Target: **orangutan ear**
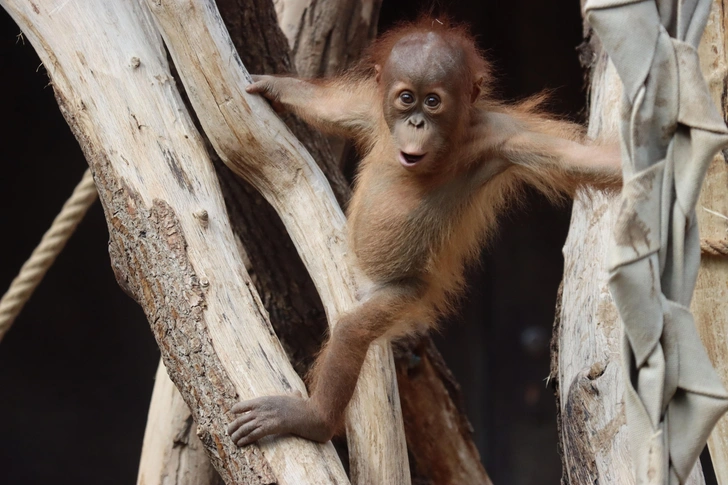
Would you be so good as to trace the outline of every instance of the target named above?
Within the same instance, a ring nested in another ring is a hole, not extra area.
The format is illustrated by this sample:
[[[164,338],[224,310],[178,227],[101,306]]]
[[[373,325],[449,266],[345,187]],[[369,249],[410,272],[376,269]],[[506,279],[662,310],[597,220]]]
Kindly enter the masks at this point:
[[[484,76],[480,75],[477,79],[473,84],[471,96],[471,103],[475,103],[480,96],[482,92],[483,88]]]
[[[375,67],[376,74],[375,79],[377,83],[379,83],[381,79],[381,75],[382,69],[381,65],[377,64],[375,64],[374,69]]]

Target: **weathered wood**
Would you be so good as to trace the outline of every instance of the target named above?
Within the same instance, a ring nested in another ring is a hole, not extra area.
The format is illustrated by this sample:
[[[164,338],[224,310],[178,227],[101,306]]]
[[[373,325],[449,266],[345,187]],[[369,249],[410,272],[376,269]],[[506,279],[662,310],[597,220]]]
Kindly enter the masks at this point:
[[[611,228],[616,218],[619,200],[604,194],[591,191],[579,195],[574,204],[569,236],[564,247],[565,263],[563,288],[559,320],[554,338],[558,343],[552,368],[552,378],[556,379],[559,407],[560,437],[564,470],[564,485],[580,485],[586,483],[617,483],[627,485],[635,483],[632,471],[623,401],[624,377],[621,365],[621,324],[607,287],[606,255],[611,239]],[[705,483],[699,461],[688,483],[695,485]]]
[[[208,153],[215,163],[232,228],[240,243],[241,256],[266,309],[277,335],[297,373],[303,378],[322,343],[327,329],[326,315],[309,276],[275,211],[255,189],[228,169],[211,148]],[[200,470],[205,465],[198,461],[195,447],[180,447],[175,441],[176,430],[183,426],[189,410],[166,375],[158,373],[146,428],[137,485],[171,485],[172,477],[205,476]],[[218,0],[217,4],[234,44],[244,63],[256,72],[271,74],[291,72],[292,64],[286,39],[278,27],[272,4],[268,0],[258,2],[231,0]],[[343,204],[348,200],[350,190],[330,152],[326,139],[295,117],[289,116],[285,120],[290,129],[305,145],[326,175],[338,201]],[[159,394],[168,399],[154,399]],[[214,469],[205,456],[210,471]],[[185,464],[195,468],[186,470]],[[264,36],[267,42],[258,42]],[[199,485],[206,484],[200,478]]]
[[[145,432],[142,454],[137,480],[137,485],[222,485],[222,480],[213,467],[196,433],[197,428],[189,408],[168,376],[164,366],[161,362],[157,371],[154,390],[151,402],[147,428]]]
[[[326,326],[326,317],[313,284],[275,212],[257,191],[232,173],[218,159],[215,164],[232,226],[238,242],[238,249],[266,310],[277,335],[297,373],[303,377],[322,343]],[[157,372],[138,472],[137,485],[217,485],[219,478],[203,449],[195,446],[199,440],[194,432],[197,425],[193,425],[188,444],[181,446],[178,439],[179,430],[189,426],[187,420],[192,414],[166,372]]]
[[[723,381],[724,386],[728,386],[728,257],[716,257],[703,255],[693,300],[691,307],[699,333],[713,364]],[[728,101],[726,97],[726,83],[728,79],[728,53],[725,48],[728,38],[726,27],[728,22],[727,1],[715,0],[699,49],[702,69],[714,100],[722,111],[725,119],[728,114]],[[725,152],[717,155],[708,171],[696,209],[702,240],[728,242],[728,165]],[[724,415],[712,432],[708,444],[719,485],[728,485],[728,415]]]
[[[376,35],[381,0],[273,0],[281,28],[287,39],[294,57],[297,71],[303,77],[320,77],[336,75],[359,59],[362,52]]]
[[[244,246],[249,270],[279,338],[299,375],[304,376],[321,346],[328,327],[325,312],[315,287],[279,217],[259,192],[225,166],[212,150],[233,228]],[[280,74],[292,72],[292,62],[287,42],[278,25],[271,1],[229,0],[217,0],[217,4],[234,45],[245,66],[255,73]],[[294,116],[286,116],[284,120],[293,133],[304,144],[326,176],[339,203],[344,206],[349,200],[351,191],[328,147],[325,137]],[[267,42],[259,42],[264,37]]]
[[[619,353],[621,348],[620,321],[607,286],[608,273],[606,269],[607,253],[611,238],[611,230],[618,206],[618,197],[586,189],[575,196],[569,233],[564,248],[564,274],[558,297],[551,350],[552,358],[550,380],[555,389],[560,450],[563,470],[562,485],[577,485],[589,483],[634,483],[627,447],[628,438],[624,413],[622,371]],[[618,77],[589,26],[585,24],[585,40],[580,49],[581,64],[589,70],[590,88],[589,135],[618,139],[617,127],[621,88]]]
[[[560,419],[560,439],[562,444],[565,483],[572,485],[587,483],[634,483],[627,447],[628,438],[625,423],[622,394],[624,389],[620,357],[621,331],[618,316],[607,287],[607,253],[611,238],[611,230],[618,206],[618,198],[592,191],[579,194],[574,202],[570,230],[564,249],[565,265],[560,310],[557,316],[559,323],[554,339],[559,343],[551,376],[557,378]],[[621,92],[617,74],[600,52],[598,61],[592,70],[589,128],[591,136],[617,137],[616,125]]]
[[[365,297],[370,284],[355,272],[354,266],[346,258],[345,220],[324,177],[310,156],[260,97],[247,95],[243,89],[251,80],[236,53],[214,3],[209,0],[194,2],[181,0],[174,2],[148,2],[167,44],[200,121],[213,146],[226,164],[260,191],[280,215],[316,286],[331,323],[357,303],[356,290]],[[352,482],[360,483],[409,483],[410,479],[398,395],[389,343],[379,342],[371,346],[347,415],[347,440],[349,444]]]
[[[296,68],[286,39],[278,26],[278,21],[271,0],[216,0],[216,4],[227,28],[231,39],[245,67],[253,74],[296,74]],[[283,118],[287,125],[308,150],[326,176],[339,203],[343,206],[348,201],[350,190],[347,182],[338,166],[339,158],[331,153],[326,138],[308,125],[292,115],[284,115]],[[305,51],[301,50],[300,55],[306,55]],[[317,47],[311,44],[310,48]]]
[[[240,254],[262,301],[277,335],[298,375],[303,377],[322,343],[326,326],[326,317],[317,294],[303,265],[275,212],[256,190],[243,181],[217,160],[215,164]],[[156,379],[146,428],[137,485],[182,485],[188,474],[199,478],[195,483],[199,485],[216,485],[216,481],[204,482],[204,464],[198,456],[198,449],[192,446],[182,447],[176,442],[177,430],[185,426],[185,421],[191,413],[166,373],[158,373]],[[208,469],[215,471],[208,458],[203,454]],[[157,399],[158,394],[166,398]]]
[[[137,299],[145,311],[173,379],[197,419],[199,436],[226,483],[348,483],[331,444],[319,445],[296,438],[269,439],[256,446],[238,449],[225,434],[225,411],[237,400],[258,395],[305,390],[272,332],[260,302],[244,269],[224,208],[217,180],[200,138],[171,82],[164,49],[146,6],[133,1],[83,4],[62,1],[37,3],[3,0],[1,5],[9,11],[38,52],[51,77],[61,109],[82,146],[94,175],[109,225],[112,264],[120,284]]]
[[[280,26],[290,46],[298,75],[302,77],[313,78],[337,75],[360,59],[363,51],[376,36],[381,0],[273,0]],[[332,135],[327,137],[338,164],[343,166],[347,158],[347,143],[344,139]]]
[[[276,332],[299,375],[304,375],[320,347],[326,319],[317,294],[278,217],[257,192],[223,166],[217,166],[233,229],[240,238],[246,253],[244,258]],[[413,345],[398,346],[395,354],[399,391],[404,404],[405,426],[413,481],[424,484],[490,483],[472,440],[472,431],[463,412],[455,403],[460,401],[457,385],[428,336]],[[271,6],[265,2],[218,0],[217,5],[244,64],[254,72],[281,73],[290,71],[287,46],[270,15]],[[339,184],[340,170],[334,165],[320,162],[326,159],[325,146],[293,117],[286,117],[285,122],[312,153],[329,180],[339,201],[348,199],[348,187]],[[149,421],[147,431],[156,433],[159,426]],[[174,443],[171,437],[160,442],[171,449]],[[169,423],[163,429],[174,429],[181,425]],[[266,43],[258,42],[262,34],[266,36]],[[425,429],[421,426],[423,419],[430,423]],[[328,57],[335,55],[339,51],[328,51]],[[170,419],[172,415],[162,415],[159,419]],[[308,48],[316,48],[312,42],[307,42]],[[306,55],[300,48],[296,55]],[[155,388],[165,384],[158,381]],[[443,419],[431,419],[436,415]]]

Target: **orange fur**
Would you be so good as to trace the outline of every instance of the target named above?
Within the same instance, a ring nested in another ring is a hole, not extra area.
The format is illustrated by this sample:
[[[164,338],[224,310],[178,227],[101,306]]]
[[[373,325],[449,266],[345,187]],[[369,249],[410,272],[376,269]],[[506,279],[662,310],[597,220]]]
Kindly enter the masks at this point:
[[[499,215],[510,204],[518,201],[524,184],[532,185],[555,202],[572,193],[578,184],[613,185],[619,181],[619,154],[615,148],[590,145],[581,126],[551,118],[542,111],[543,96],[508,105],[490,97],[491,69],[465,28],[425,17],[383,35],[370,49],[361,64],[338,79],[310,82],[290,78],[256,77],[248,91],[260,93],[322,129],[353,137],[365,153],[356,178],[354,195],[348,209],[350,246],[362,270],[376,283],[376,289],[361,306],[340,320],[315,365],[311,378],[312,398],[290,406],[282,397],[258,398],[267,407],[252,437],[284,431],[315,439],[327,438],[340,424],[343,412],[353,392],[368,347],[375,339],[425,331],[434,326],[439,316],[451,310],[453,297],[462,290],[464,272],[496,229]],[[281,409],[273,427],[265,422],[274,407]],[[241,409],[252,409],[243,402]]]

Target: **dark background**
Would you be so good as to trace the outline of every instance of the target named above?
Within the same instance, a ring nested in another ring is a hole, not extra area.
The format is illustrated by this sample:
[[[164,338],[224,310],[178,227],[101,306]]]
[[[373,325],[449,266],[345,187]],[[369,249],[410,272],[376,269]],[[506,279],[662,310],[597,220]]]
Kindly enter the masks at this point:
[[[149,401],[159,354],[141,309],[118,288],[109,265],[106,225],[99,203],[95,204],[5,339],[0,344],[0,483],[16,485],[57,484],[129,484],[135,481]],[[482,265],[471,272],[469,289],[459,315],[451,319],[437,337],[438,344],[463,387],[466,406],[486,468],[497,485],[558,485],[561,472],[557,448],[554,399],[544,382],[549,372],[548,348],[557,288],[563,271],[561,250],[569,223],[569,207],[553,207],[532,193],[523,206],[508,213],[498,239],[484,252]],[[18,37],[19,29],[3,10],[0,14],[0,110],[3,138],[0,144],[0,255],[0,293],[6,289],[78,181],[86,166],[80,150],[58,110],[46,74],[31,46]],[[457,1],[444,8],[455,20],[468,22],[497,69],[499,94],[507,99],[524,97],[546,88],[554,90],[552,110],[576,120],[583,118],[584,104],[583,74],[575,50],[582,38],[579,4],[576,0],[487,2]],[[418,14],[422,2],[385,0],[379,30]]]

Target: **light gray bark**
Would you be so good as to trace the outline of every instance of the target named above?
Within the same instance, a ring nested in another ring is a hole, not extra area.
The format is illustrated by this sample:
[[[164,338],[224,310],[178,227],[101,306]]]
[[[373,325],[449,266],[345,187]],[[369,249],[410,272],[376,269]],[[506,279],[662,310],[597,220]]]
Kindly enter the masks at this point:
[[[591,192],[580,194],[574,205],[570,234],[564,249],[565,265],[563,292],[554,338],[555,350],[551,376],[557,380],[560,420],[560,435],[564,466],[564,483],[577,485],[583,483],[635,483],[629,449],[623,399],[624,379],[621,363],[621,324],[607,287],[606,259],[619,204],[619,198]],[[728,376],[724,330],[726,313],[721,295],[726,285],[726,259],[704,257],[692,306],[701,335],[714,363],[726,382]],[[591,75],[589,131],[591,135],[607,139],[618,138],[619,107],[621,100],[621,84],[616,72],[586,25],[587,41],[583,47],[582,58],[588,61]],[[721,2],[715,2],[700,48],[702,68],[715,100],[725,112],[724,87],[726,78],[724,8]],[[710,169],[698,207],[702,238],[722,239],[726,236],[726,220],[700,209],[701,204],[720,214],[726,214],[725,188],[728,177],[724,156],[719,153]],[[726,421],[724,417],[714,431],[709,442],[719,483],[726,483]],[[699,461],[686,483],[704,483]]]
[[[227,410],[236,401],[257,395],[305,390],[272,332],[259,299],[244,268],[225,211],[217,179],[201,141],[171,80],[161,40],[145,6],[131,0],[107,3],[39,2],[2,1],[2,6],[9,11],[38,52],[51,77],[61,110],[82,146],[94,176],[109,224],[112,265],[120,283],[140,303],[147,315],[172,378],[196,416],[197,431],[214,464],[227,483],[349,483],[331,445],[320,445],[294,438],[283,438],[240,449],[226,436]]]

